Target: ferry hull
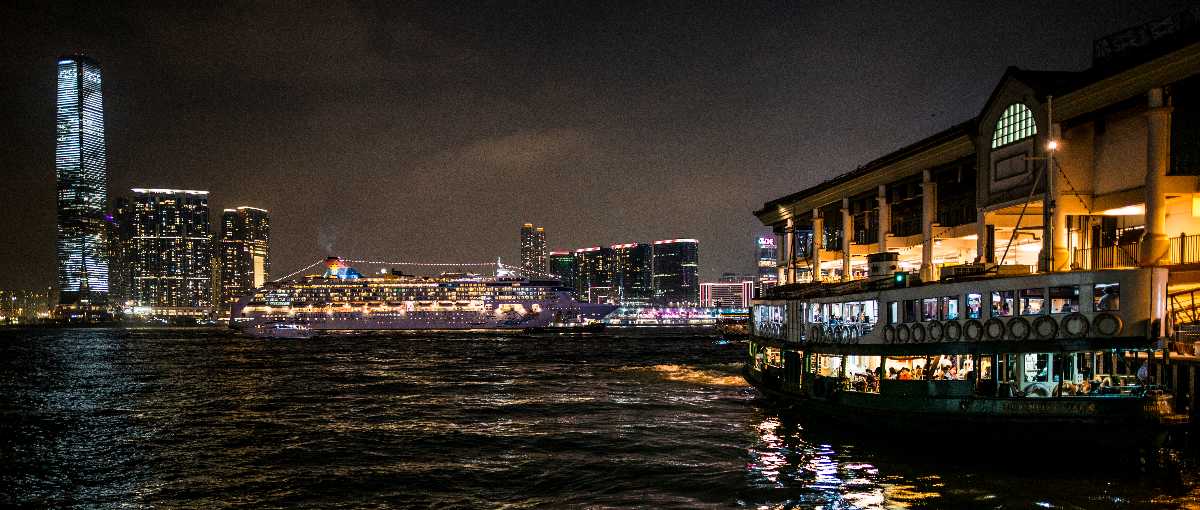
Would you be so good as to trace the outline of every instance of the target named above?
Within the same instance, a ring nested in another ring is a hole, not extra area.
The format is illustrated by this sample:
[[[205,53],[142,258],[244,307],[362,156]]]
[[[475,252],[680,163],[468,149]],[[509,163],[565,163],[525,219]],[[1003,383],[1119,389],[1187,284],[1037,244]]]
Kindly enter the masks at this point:
[[[853,428],[859,431],[882,436],[910,438],[944,438],[948,436],[1005,441],[1013,443],[1043,443],[1047,445],[1088,444],[1116,448],[1157,448],[1164,445],[1171,430],[1188,423],[1186,417],[1172,413],[1169,394],[1151,394],[1141,398],[1084,397],[1040,398],[1003,398],[968,395],[954,397],[900,396],[848,391],[830,391],[822,397],[801,391],[789,391],[783,384],[760,372],[744,366],[743,377],[769,400],[797,411],[807,418]]]

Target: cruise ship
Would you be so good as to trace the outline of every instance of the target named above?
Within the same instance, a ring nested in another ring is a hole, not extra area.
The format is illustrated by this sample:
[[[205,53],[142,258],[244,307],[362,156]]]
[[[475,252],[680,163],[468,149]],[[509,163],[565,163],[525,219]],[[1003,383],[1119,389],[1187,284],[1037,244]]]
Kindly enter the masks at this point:
[[[232,310],[231,325],[249,335],[265,337],[305,337],[342,332],[394,330],[535,330],[549,328],[576,328],[592,326],[616,307],[609,305],[581,303],[574,300],[569,289],[554,280],[531,280],[501,270],[493,277],[462,273],[446,273],[436,276],[416,276],[390,273],[366,276],[344,263],[340,258],[331,257],[325,261],[325,274],[304,276],[292,281],[269,284],[242,298]]]

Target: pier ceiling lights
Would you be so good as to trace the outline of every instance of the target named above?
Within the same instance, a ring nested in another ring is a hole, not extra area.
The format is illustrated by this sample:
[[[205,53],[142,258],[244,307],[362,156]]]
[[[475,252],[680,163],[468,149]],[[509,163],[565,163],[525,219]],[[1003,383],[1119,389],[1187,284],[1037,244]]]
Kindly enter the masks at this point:
[[[1144,204],[1138,204],[1104,210],[1099,214],[1106,216],[1130,216],[1145,215],[1145,208]]]

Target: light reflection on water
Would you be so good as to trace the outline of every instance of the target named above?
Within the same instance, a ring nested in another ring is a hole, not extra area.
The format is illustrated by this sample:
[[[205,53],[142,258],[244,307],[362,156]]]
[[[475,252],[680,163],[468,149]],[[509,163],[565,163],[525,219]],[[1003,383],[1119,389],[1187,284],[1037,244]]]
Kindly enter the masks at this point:
[[[1104,473],[1053,474],[947,463],[963,451],[962,445],[914,445],[914,449],[936,452],[932,457],[875,445],[836,431],[811,430],[767,406],[736,375],[744,346],[688,335],[629,335],[470,337],[380,336],[318,341],[264,342],[204,331],[0,330],[0,506],[257,506],[529,507],[800,508],[1171,508],[1196,503],[1193,485],[1174,495],[1138,480]]]

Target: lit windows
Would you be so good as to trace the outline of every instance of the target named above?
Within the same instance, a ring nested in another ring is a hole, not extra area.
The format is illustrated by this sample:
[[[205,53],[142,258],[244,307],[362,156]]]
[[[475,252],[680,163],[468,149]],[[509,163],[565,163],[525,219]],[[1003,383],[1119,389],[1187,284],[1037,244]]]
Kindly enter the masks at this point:
[[[1020,141],[1033,136],[1037,133],[1036,124],[1031,110],[1022,103],[1014,103],[1006,108],[997,123],[993,134],[992,149],[994,149]]]

